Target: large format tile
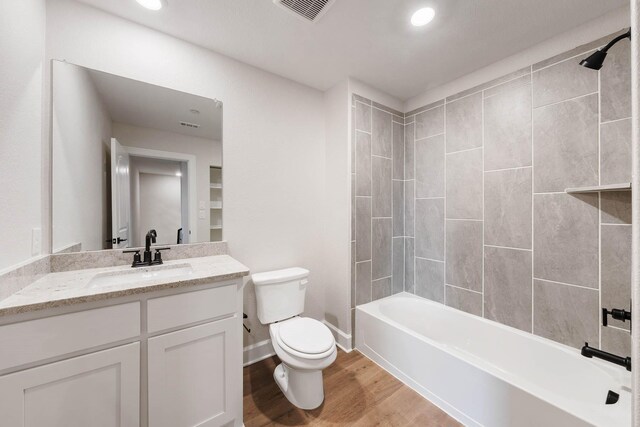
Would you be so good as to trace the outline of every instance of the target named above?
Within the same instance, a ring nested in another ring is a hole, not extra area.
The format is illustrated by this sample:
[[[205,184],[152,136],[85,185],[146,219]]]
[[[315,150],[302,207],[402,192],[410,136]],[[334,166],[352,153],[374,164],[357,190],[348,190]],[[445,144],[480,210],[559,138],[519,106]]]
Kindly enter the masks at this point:
[[[598,291],[594,290],[538,280],[534,280],[534,334],[577,348],[581,348],[587,342],[594,347],[599,347],[599,318]]]
[[[397,237],[393,239],[393,275],[392,273],[393,281],[393,294],[394,294],[404,291],[404,270],[405,266],[404,251],[405,251],[404,244],[404,237]]]
[[[355,191],[357,196],[371,196],[371,145],[371,135],[358,131],[355,136],[356,140],[356,167],[355,171],[356,179],[356,186]]]
[[[483,168],[482,149],[477,149],[446,155],[446,206],[447,218],[462,219],[483,219]]]
[[[445,301],[446,305],[477,316],[482,316],[482,294],[459,288],[447,285],[446,290]]]
[[[601,192],[601,223],[606,224],[631,224],[632,219],[631,202],[631,191],[616,191],[612,192]]]
[[[570,59],[558,63],[549,67],[534,72],[532,76],[533,88],[533,106],[537,107],[562,101],[598,91],[598,73],[584,67],[578,67],[576,59]]]
[[[415,142],[415,165],[416,197],[422,198],[437,197],[444,197],[445,189],[445,141],[444,134],[424,139]]]
[[[616,308],[630,310],[631,292],[631,225],[602,225],[601,234],[601,306],[608,309]],[[629,329],[629,323],[611,319],[609,324],[625,329]]]
[[[443,133],[444,131],[444,106],[440,106],[420,113],[415,116],[415,139],[417,140]]]
[[[483,239],[482,233],[483,225],[481,221],[446,220],[446,283],[452,285],[476,291],[482,291]]]
[[[365,104],[361,102],[356,102],[356,106],[355,123],[356,130],[359,130],[371,133],[371,106]]]
[[[392,279],[388,276],[387,278],[379,279],[372,282],[372,300],[376,300],[392,295]]]
[[[532,204],[531,167],[522,169],[512,169],[485,173],[485,212],[484,216],[485,226],[485,244],[530,249],[531,245],[532,213]]]
[[[485,318],[529,332],[532,328],[532,253],[527,251],[485,246],[484,251],[484,303],[485,309],[484,314]]]
[[[356,263],[356,296],[355,300],[356,305],[364,304],[371,301],[371,282],[372,284],[371,275],[371,261],[364,262]]]
[[[602,340],[600,348],[605,351],[624,357],[627,357],[631,355],[631,336],[628,331],[619,329],[601,326],[601,338]]]
[[[371,259],[371,197],[356,197],[356,261],[365,261]]]
[[[411,123],[405,126],[404,151],[404,179],[409,180],[414,178],[414,147],[415,143],[414,138],[414,132],[415,124]]]
[[[444,230],[445,226],[444,213],[444,199],[417,199],[415,202],[415,255],[419,257],[443,261],[444,259]]]
[[[576,187],[594,185],[598,185],[598,95],[594,94],[541,108],[534,109],[534,192],[559,192],[568,187]]]
[[[393,157],[393,179],[404,180],[404,169],[405,155],[404,138],[405,140],[404,131],[404,125],[393,121]]]
[[[401,236],[405,235],[404,219],[405,199],[405,181],[394,180],[392,184],[393,184],[393,237]]]
[[[482,131],[482,93],[478,93],[446,104],[446,152],[448,153],[482,146],[482,140],[483,136]]]
[[[405,199],[404,212],[405,220],[404,218],[405,235],[413,237],[414,235],[414,212],[415,198],[414,191],[415,181],[404,181],[405,191]]]
[[[607,121],[630,117],[631,115],[631,63],[629,43],[627,40],[623,40],[614,46],[609,50],[605,65],[600,71],[601,99],[601,121]]]
[[[537,278],[596,288],[598,287],[598,228],[599,224],[598,199],[597,194],[588,194],[576,196],[565,194],[535,194],[534,199],[534,276]]]
[[[405,267],[404,271],[405,273],[404,284],[406,292],[414,293],[414,280],[415,273],[414,269],[415,265],[414,246],[414,238],[404,238],[405,246]]]
[[[388,277],[392,276],[392,223],[391,218],[372,218],[372,280]]]
[[[372,108],[372,154],[389,158],[392,158],[392,115],[376,108]]]
[[[392,162],[390,159],[374,156],[372,158],[372,217],[392,217]]]
[[[492,170],[528,166],[532,165],[532,128],[531,85],[527,83],[506,89],[495,95],[484,99],[484,170]]]
[[[420,258],[416,258],[415,263],[416,270],[415,275],[415,294],[422,297],[438,302],[444,303],[444,262],[428,260]]]
[[[601,184],[615,184],[631,181],[631,119],[623,120],[601,124],[600,130],[601,134],[600,141],[600,158]]]

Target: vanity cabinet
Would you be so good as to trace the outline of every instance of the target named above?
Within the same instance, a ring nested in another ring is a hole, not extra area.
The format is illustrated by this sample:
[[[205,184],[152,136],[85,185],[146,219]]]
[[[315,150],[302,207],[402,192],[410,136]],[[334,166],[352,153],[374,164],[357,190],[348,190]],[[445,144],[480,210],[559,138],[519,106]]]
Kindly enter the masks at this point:
[[[238,321],[235,317],[204,324],[151,338],[148,342],[149,425],[156,427],[195,426],[220,426],[233,421],[241,404],[242,385],[241,370],[236,362],[242,359],[240,344],[238,345]]]
[[[34,427],[38,426],[59,427],[78,426],[139,427],[140,343],[133,343],[122,346],[36,367],[0,377],[0,425],[16,427]]]
[[[181,427],[242,426],[242,283],[239,279],[193,286],[193,288],[164,290],[112,300],[101,306],[94,304],[79,305],[73,312],[43,311],[38,318],[12,322],[0,325],[0,426],[23,427],[85,427],[89,426],[120,427]]]

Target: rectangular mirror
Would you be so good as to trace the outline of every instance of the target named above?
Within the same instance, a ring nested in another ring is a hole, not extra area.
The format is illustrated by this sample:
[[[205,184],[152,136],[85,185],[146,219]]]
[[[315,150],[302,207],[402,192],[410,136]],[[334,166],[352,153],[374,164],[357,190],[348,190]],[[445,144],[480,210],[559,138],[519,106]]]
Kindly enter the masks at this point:
[[[222,105],[220,101],[177,91],[59,61],[53,61],[52,141],[53,147],[52,171],[53,175],[52,204],[53,228],[52,245],[54,253],[144,246],[148,230],[156,230],[158,244],[190,243],[222,240]]]

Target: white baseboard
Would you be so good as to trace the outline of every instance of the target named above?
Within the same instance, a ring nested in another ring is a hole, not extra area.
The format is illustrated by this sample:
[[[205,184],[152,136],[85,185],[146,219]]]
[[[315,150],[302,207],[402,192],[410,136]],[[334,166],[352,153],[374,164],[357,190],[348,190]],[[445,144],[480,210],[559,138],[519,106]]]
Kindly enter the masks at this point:
[[[332,324],[325,320],[323,322],[331,331],[336,341],[337,346],[341,349],[347,353],[351,352],[353,350],[352,345],[352,334],[347,334]]]
[[[243,366],[247,366],[265,359],[274,356],[275,352],[271,343],[271,339],[267,339],[247,346],[243,348]]]

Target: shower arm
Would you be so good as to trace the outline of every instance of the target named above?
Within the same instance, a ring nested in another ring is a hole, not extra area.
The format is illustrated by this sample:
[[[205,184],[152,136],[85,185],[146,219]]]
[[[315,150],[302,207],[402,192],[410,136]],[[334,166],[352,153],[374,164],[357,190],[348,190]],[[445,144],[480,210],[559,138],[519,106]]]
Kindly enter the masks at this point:
[[[626,34],[622,34],[616,37],[607,44],[604,48],[600,49],[600,51],[605,52],[606,52],[614,45],[621,40],[625,38],[627,38],[631,39],[631,29],[630,27]]]

